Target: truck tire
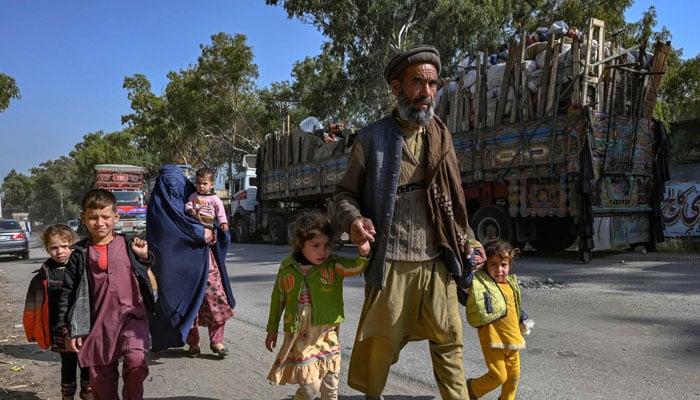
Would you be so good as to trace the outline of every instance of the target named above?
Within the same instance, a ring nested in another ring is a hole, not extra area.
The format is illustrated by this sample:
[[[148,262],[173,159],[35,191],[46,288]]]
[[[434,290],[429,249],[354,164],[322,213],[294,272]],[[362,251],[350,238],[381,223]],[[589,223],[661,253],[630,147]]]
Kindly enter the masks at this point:
[[[483,244],[489,240],[494,239],[500,239],[511,243],[515,243],[514,230],[510,217],[507,212],[503,207],[494,205],[488,205],[478,209],[472,218],[471,226],[478,240]]]
[[[248,227],[241,218],[235,218],[233,225],[233,233],[232,237],[235,242],[240,243],[244,243],[250,240],[250,235]]]
[[[529,242],[535,249],[545,251],[556,251],[563,250],[573,245],[578,237],[578,227],[570,217],[561,218],[557,217],[539,217],[536,222],[536,239]]]
[[[287,238],[287,244],[292,245],[293,245],[294,241],[294,234],[296,227],[296,216],[297,218],[296,214],[295,216],[289,218],[287,222],[287,228],[286,232]]]
[[[287,243],[287,226],[284,217],[280,216],[276,216],[271,219],[269,227],[270,243],[278,245],[282,245]]]

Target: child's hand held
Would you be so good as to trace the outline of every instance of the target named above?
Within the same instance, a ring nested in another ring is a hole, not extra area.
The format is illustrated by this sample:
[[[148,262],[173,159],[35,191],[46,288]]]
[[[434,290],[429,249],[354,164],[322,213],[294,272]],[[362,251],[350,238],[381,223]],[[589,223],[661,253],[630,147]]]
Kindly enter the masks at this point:
[[[364,240],[357,245],[358,247],[358,251],[361,256],[366,257],[370,255],[371,249],[371,245],[369,240]]]
[[[524,319],[520,324],[520,330],[522,335],[525,336],[529,335],[531,332],[532,326],[533,328],[535,324],[534,320],[530,319]]]
[[[277,333],[268,333],[265,340],[265,345],[268,351],[272,352],[277,342]]]

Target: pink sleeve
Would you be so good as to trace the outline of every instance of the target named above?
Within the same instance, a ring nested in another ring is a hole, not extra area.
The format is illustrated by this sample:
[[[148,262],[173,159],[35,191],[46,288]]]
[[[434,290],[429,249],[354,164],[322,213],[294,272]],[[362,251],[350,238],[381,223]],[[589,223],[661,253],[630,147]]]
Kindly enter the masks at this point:
[[[198,193],[197,192],[193,192],[193,193],[189,195],[188,200],[185,204],[185,210],[187,211],[194,210],[194,203],[196,202],[198,195]]]
[[[228,220],[226,215],[225,208],[222,201],[218,196],[214,196],[214,206],[217,218],[219,224],[228,224]]]

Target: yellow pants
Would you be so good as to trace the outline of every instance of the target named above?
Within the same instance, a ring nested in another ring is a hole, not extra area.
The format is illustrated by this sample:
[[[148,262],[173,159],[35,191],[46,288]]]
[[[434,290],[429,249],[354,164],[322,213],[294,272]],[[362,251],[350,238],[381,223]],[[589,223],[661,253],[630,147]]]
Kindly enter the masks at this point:
[[[482,350],[486,364],[488,368],[488,372],[480,377],[470,381],[470,386],[472,394],[477,397],[481,397],[502,385],[501,394],[498,400],[514,400],[515,398],[520,376],[520,365],[519,350],[500,349],[494,348],[482,347]]]
[[[423,262],[391,262],[386,265],[386,278],[384,291],[366,285],[364,302],[349,366],[348,377],[349,386],[370,396],[379,397],[384,389],[391,365],[398,360],[400,351],[409,341],[428,340],[435,381],[443,399],[466,399],[467,395],[462,356],[462,327],[455,284],[441,259]]]

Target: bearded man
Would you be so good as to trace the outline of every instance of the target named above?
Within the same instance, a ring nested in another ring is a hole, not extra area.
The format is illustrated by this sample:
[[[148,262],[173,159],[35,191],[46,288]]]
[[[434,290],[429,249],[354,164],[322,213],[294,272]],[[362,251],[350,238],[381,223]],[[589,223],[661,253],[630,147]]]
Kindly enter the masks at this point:
[[[369,239],[372,243],[372,260],[365,274],[366,286],[364,302],[349,366],[348,386],[365,393],[365,399],[381,399],[391,365],[397,361],[401,350],[409,341],[428,340],[435,381],[443,399],[468,399],[462,359],[462,328],[455,280],[465,275],[462,268],[474,247],[480,247],[469,225],[457,160],[450,133],[443,122],[434,115],[434,101],[440,81],[441,62],[438,50],[430,46],[419,46],[395,55],[385,68],[384,75],[398,103],[392,114],[360,130],[349,157],[348,169],[335,190],[336,218],[355,244]],[[478,256],[477,263],[484,263]]]

